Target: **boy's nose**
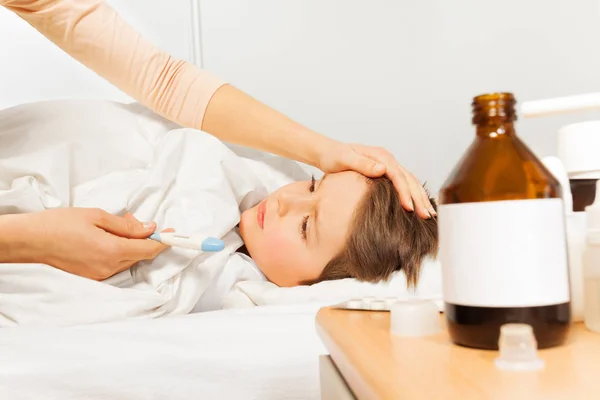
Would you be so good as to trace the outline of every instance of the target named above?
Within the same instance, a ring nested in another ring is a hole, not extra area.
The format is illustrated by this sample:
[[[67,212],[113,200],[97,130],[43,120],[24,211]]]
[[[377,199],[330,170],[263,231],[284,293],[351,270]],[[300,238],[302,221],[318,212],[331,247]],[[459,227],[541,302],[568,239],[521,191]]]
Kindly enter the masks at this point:
[[[305,196],[297,194],[290,194],[282,193],[278,198],[278,214],[281,218],[289,213],[305,213],[311,210],[314,203],[314,199],[310,196]]]

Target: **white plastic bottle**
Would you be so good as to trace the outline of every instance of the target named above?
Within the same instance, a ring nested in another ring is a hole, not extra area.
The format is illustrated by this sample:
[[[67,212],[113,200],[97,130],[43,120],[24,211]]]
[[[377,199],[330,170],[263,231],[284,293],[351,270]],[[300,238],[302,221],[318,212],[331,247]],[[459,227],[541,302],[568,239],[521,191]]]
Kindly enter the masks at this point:
[[[569,176],[561,160],[558,157],[550,156],[542,159],[543,163],[558,180],[563,191],[563,198],[565,206],[566,228],[568,249],[570,290],[571,298],[571,316],[573,322],[584,322],[584,279],[582,266],[587,224],[585,211],[573,212],[573,198],[570,188]]]
[[[587,230],[585,248],[583,255],[584,295],[584,323],[589,330],[600,333],[600,196],[597,195],[593,204],[586,207],[587,221]],[[600,193],[600,181],[597,181],[596,193]]]

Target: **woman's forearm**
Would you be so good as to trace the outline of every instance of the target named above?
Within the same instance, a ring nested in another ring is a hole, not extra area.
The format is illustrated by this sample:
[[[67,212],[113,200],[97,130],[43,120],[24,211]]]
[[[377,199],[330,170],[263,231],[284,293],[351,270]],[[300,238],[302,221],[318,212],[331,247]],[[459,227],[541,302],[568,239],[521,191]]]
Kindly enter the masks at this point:
[[[0,0],[0,4],[12,10],[70,55],[157,113],[183,126],[203,130],[222,140],[274,153],[278,155],[317,166],[320,155],[333,141],[294,122],[281,114],[222,81],[208,72],[182,60],[177,60],[147,41],[112,9],[109,4],[101,0]]]
[[[7,215],[0,215],[0,263],[24,263],[35,262],[32,246],[33,240],[25,230],[30,228],[26,222],[27,214],[9,214]]]
[[[204,116],[202,130],[211,134],[224,141],[242,145],[273,153],[318,167],[317,163],[321,152],[333,145],[335,141],[308,129],[230,85],[225,85],[218,89],[209,103]]]
[[[18,15],[72,57],[138,101],[162,116],[185,127],[200,129],[207,104],[217,89],[226,82],[186,61],[176,59],[143,38],[141,34],[120,17],[118,13],[104,0],[0,0],[0,6],[4,6]]]

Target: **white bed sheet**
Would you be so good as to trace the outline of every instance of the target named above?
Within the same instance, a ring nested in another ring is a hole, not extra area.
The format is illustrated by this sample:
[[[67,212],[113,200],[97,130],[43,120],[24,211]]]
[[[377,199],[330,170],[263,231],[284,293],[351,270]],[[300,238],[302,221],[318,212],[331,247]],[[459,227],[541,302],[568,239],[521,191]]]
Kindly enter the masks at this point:
[[[0,330],[0,399],[62,399],[120,400],[181,399],[261,399],[276,400],[299,399],[319,399],[318,355],[327,353],[316,333],[314,319],[320,304],[313,303],[308,305],[256,307],[249,309],[225,310],[150,320],[125,321],[74,327],[36,328],[9,328]]]

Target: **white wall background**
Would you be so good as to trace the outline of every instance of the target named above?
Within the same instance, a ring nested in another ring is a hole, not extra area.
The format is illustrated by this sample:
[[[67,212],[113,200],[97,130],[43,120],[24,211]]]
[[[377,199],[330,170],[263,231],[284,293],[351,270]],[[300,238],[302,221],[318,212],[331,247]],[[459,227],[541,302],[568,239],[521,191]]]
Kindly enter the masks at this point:
[[[436,191],[475,134],[470,122],[470,103],[473,96],[482,92],[501,90],[514,92],[519,101],[600,90],[600,2],[596,0],[505,0],[501,2],[484,0],[294,0],[201,0],[204,65],[253,95],[314,129],[339,139],[386,146],[406,166]],[[600,113],[589,113],[520,122],[517,127],[523,139],[541,156],[555,154],[557,128],[567,122],[600,117]]]
[[[0,7],[0,109],[27,102],[66,98],[84,99],[89,98],[102,98],[130,102],[130,98],[83,66],[69,57],[24,21],[5,8]],[[170,52],[176,57],[191,60],[191,29],[190,2],[182,0],[175,2],[159,0],[107,0],[111,5],[131,24],[153,43]]]
[[[470,101],[475,94],[497,90],[513,91],[520,101],[600,90],[600,0],[506,0],[502,2],[482,0],[201,0],[202,53],[204,66],[252,95],[314,129],[339,139],[385,146],[435,192],[475,134],[470,123]],[[80,98],[99,97],[128,101],[126,97],[46,42],[37,32],[5,10],[0,8],[0,108],[24,102],[62,97]],[[191,15],[190,0],[111,0],[123,16],[159,46],[184,59],[191,59]],[[564,123],[600,117],[600,112],[520,121],[518,129],[524,140],[541,156],[555,153],[557,129]]]

